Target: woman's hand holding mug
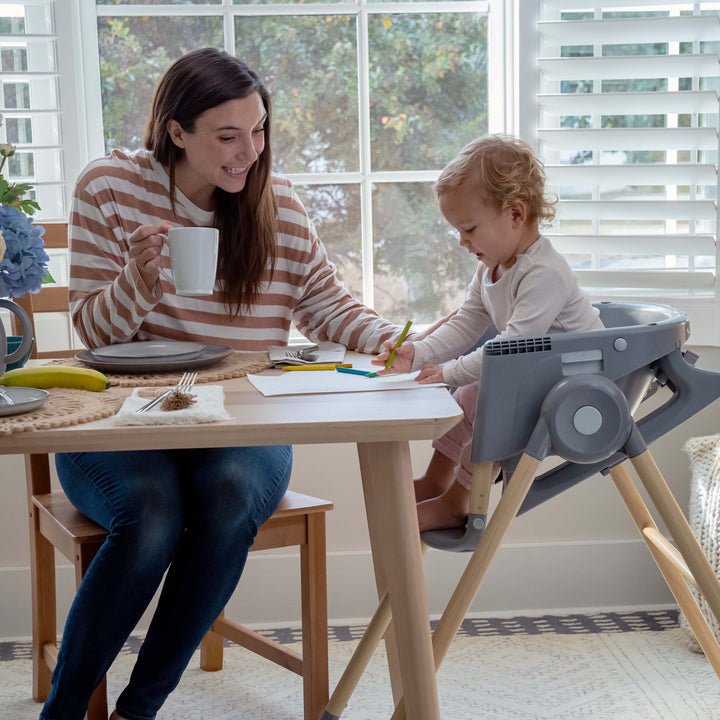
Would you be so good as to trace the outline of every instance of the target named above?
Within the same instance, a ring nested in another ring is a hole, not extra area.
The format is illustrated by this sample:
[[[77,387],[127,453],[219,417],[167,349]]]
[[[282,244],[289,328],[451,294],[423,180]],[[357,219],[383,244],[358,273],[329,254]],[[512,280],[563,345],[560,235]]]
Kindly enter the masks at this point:
[[[169,223],[163,223],[159,225],[144,225],[139,227],[133,232],[128,241],[130,257],[135,261],[138,270],[147,288],[153,288],[159,279],[159,269],[164,241],[164,233],[168,232],[173,226]]]
[[[173,227],[168,222],[160,225],[148,225],[139,227],[129,238],[130,254],[135,261],[139,272],[148,288],[153,288],[161,276],[175,286],[178,295],[212,295],[215,287],[219,238],[219,233],[216,228],[204,227]],[[169,247],[171,272],[169,273],[161,267],[163,247],[166,243]]]

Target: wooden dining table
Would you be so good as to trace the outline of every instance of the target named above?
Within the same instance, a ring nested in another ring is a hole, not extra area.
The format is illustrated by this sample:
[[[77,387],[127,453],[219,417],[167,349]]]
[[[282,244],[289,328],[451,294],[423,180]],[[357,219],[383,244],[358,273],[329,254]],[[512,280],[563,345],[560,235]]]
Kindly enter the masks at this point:
[[[395,700],[403,692],[408,716],[414,720],[439,720],[440,716],[413,485],[409,441],[430,440],[444,434],[460,420],[462,413],[446,387],[265,397],[244,377],[219,382],[224,387],[225,407],[232,419],[213,423],[186,425],[119,426],[110,418],[60,428],[31,430],[0,436],[0,454],[23,454],[79,451],[130,450],[292,444],[357,443],[358,453],[373,560],[379,592],[388,591],[392,611],[395,645],[389,652]],[[332,484],[338,483],[337,473],[333,473]]]

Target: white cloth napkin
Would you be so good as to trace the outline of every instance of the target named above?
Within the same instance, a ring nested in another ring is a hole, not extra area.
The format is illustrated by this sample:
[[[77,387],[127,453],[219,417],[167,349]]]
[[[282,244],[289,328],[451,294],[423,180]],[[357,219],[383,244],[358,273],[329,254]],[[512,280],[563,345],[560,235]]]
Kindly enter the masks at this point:
[[[224,407],[224,393],[221,385],[195,385],[189,394],[195,395],[196,402],[190,407],[178,410],[165,411],[161,409],[162,402],[143,414],[136,414],[136,410],[152,399],[148,397],[140,397],[139,392],[144,388],[136,388],[130,396],[126,398],[121,408],[115,416],[113,421],[117,425],[148,425],[205,423],[231,419]]]

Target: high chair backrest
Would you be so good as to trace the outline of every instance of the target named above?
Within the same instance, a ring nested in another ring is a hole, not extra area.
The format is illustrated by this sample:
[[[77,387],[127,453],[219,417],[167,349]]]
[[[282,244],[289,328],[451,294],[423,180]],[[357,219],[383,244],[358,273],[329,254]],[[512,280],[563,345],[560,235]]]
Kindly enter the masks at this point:
[[[489,342],[484,346],[481,385],[477,409],[473,450],[473,462],[499,461],[513,457],[525,449],[538,420],[543,402],[551,389],[564,378],[586,374],[601,375],[616,383],[625,395],[629,406],[634,410],[644,396],[654,376],[651,370],[652,363],[680,348],[689,336],[689,324],[685,314],[671,307],[641,303],[599,303],[600,316],[606,328],[582,333],[555,334],[538,337],[521,337]]]
[[[485,346],[473,446],[473,462],[500,461],[506,476],[510,475],[520,454],[525,451],[541,414],[542,406],[550,391],[564,379],[577,375],[598,375],[613,381],[624,395],[632,415],[649,393],[651,386],[665,386],[670,392],[670,399],[635,422],[645,443],[649,444],[720,397],[720,374],[694,368],[695,356],[680,349],[689,336],[689,321],[684,312],[659,304],[606,302],[597,304],[605,328],[589,332],[551,335],[540,338],[516,338],[514,346],[506,349],[501,343],[490,342]],[[627,458],[619,449],[599,460],[568,461],[537,477],[520,511],[524,512],[598,472],[606,472]]]

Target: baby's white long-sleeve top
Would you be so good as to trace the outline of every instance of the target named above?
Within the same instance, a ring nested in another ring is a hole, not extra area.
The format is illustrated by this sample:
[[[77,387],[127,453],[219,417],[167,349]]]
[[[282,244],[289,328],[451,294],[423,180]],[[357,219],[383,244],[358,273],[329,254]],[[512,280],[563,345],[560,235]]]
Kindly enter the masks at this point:
[[[482,362],[482,348],[468,353],[491,324],[500,332],[495,339],[527,335],[534,336],[552,333],[578,332],[602,328],[599,313],[579,286],[576,277],[564,257],[555,250],[547,237],[541,236],[522,254],[518,255],[515,264],[496,282],[492,282],[492,271],[481,262],[469,286],[467,294],[457,313],[428,337],[414,344],[413,370],[429,364],[442,364],[444,382],[452,386],[466,385],[479,379]]]

